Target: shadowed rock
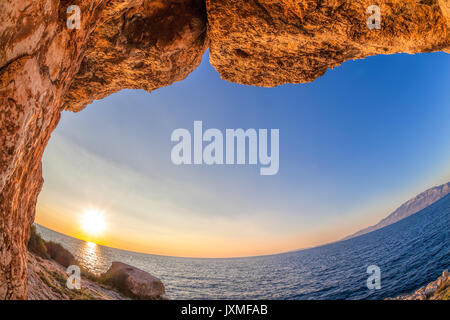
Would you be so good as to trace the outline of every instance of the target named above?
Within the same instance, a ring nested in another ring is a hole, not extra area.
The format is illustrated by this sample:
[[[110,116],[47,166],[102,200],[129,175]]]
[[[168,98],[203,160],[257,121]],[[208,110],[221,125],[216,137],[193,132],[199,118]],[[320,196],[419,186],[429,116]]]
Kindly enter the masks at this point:
[[[206,49],[206,27],[204,2],[200,0],[178,1],[153,1],[111,1],[103,11],[100,22],[87,42],[87,48],[78,72],[74,77],[71,86],[64,98],[64,108],[73,111],[79,111],[94,100],[103,98],[122,89],[143,89],[149,91],[172,84],[173,82],[182,80],[198,66]]]

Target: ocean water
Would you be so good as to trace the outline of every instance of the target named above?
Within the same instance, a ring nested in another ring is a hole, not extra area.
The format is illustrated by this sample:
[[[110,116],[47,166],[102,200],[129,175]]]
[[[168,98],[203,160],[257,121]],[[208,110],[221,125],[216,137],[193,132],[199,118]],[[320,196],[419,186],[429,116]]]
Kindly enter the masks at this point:
[[[135,266],[160,278],[165,285],[168,297],[172,299],[382,299],[410,292],[436,279],[443,270],[450,267],[450,195],[427,208],[399,222],[368,234],[352,239],[305,250],[274,255],[257,257],[226,259],[201,259],[169,257],[130,252],[92,244],[37,226],[44,239],[59,242],[74,254],[83,266],[96,273],[105,272],[113,261],[120,261]],[[369,276],[365,271],[369,265],[378,265],[381,270],[381,290],[369,290],[365,284]]]

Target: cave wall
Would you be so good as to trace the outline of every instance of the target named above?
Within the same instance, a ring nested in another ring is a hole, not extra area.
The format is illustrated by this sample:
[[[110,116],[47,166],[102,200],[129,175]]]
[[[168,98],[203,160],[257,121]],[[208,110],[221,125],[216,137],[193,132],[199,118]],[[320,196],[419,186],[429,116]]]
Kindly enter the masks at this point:
[[[57,124],[62,110],[80,111],[89,103],[124,88],[153,90],[183,79],[199,65],[206,48],[210,48],[210,60],[223,79],[238,83],[262,86],[309,82],[321,76],[327,69],[335,67],[345,61],[377,54],[412,53],[450,50],[449,7],[450,0],[382,0],[378,1],[358,0],[348,1],[332,0],[153,0],[1,0],[0,5],[0,299],[26,299],[26,244],[35,213],[35,204],[43,183],[41,165],[42,154],[53,130]],[[381,8],[381,30],[368,30],[366,7],[376,3]],[[80,29],[68,30],[66,23],[68,15],[66,10],[69,5],[78,5],[81,10]]]
[[[26,299],[26,246],[30,228],[35,216],[35,204],[43,183],[41,164],[42,154],[63,109],[78,111],[95,99],[102,98],[122,88],[141,88],[150,91],[183,79],[199,65],[206,48],[206,20],[204,3],[199,0],[148,1],[140,0],[90,1],[85,0],[71,1],[47,0],[1,0],[0,5],[0,101],[0,299]],[[80,29],[68,29],[66,25],[68,5],[78,5],[81,10]]]

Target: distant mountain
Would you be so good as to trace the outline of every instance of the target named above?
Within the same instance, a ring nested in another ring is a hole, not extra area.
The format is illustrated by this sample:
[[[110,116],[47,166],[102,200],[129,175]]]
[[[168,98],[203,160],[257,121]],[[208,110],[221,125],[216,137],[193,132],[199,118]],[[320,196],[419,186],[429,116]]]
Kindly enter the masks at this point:
[[[444,197],[450,193],[450,182],[439,186],[437,186],[429,189],[404,203],[397,209],[387,217],[383,219],[375,225],[368,227],[342,239],[345,240],[359,236],[376,230],[399,221],[425,208]]]

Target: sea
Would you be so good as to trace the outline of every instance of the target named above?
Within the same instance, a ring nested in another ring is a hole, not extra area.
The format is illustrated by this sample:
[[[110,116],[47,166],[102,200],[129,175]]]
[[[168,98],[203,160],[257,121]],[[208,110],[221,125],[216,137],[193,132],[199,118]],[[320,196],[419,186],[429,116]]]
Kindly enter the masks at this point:
[[[434,280],[446,269],[450,268],[450,194],[425,209],[394,224],[355,238],[308,249],[272,255],[242,258],[230,258],[216,259],[171,257],[126,251],[82,241],[37,225],[37,229],[44,239],[57,242],[73,253],[82,266],[98,274],[106,271],[113,261],[120,261],[144,270],[161,279],[166,288],[167,298],[172,299],[302,299],[336,300],[349,299],[383,299],[411,292]],[[372,283],[373,274],[366,271],[369,266],[377,266],[379,270],[379,290],[367,285],[368,280]]]

